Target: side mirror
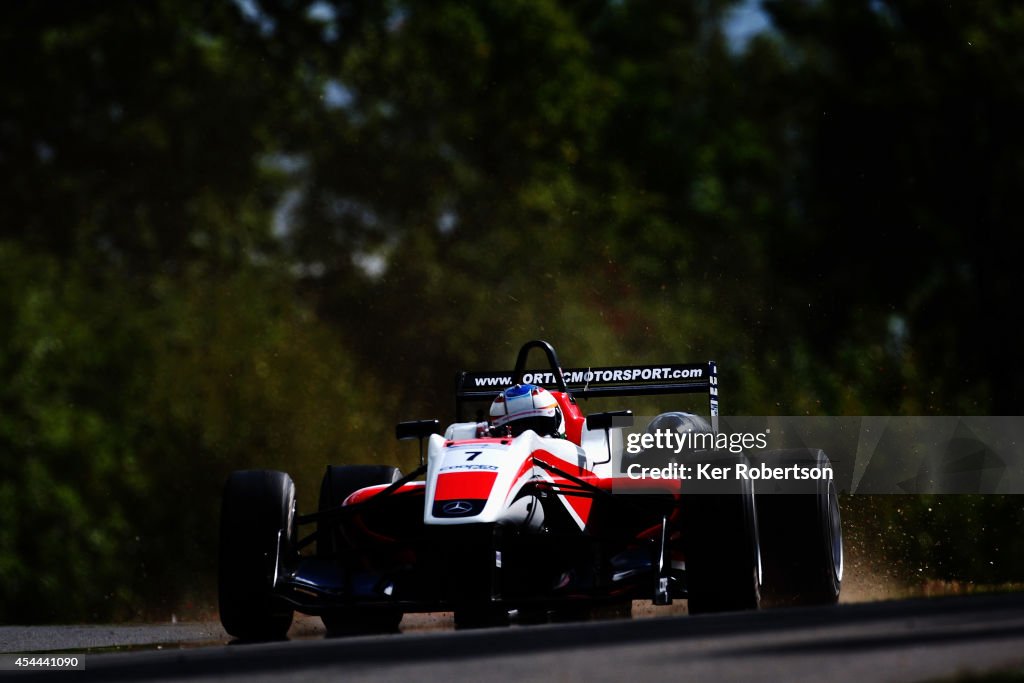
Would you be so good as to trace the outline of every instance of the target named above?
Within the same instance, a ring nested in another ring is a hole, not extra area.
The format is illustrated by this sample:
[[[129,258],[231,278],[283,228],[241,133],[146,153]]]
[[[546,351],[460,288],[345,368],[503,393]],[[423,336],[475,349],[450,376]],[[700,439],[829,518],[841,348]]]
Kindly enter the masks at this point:
[[[420,439],[425,438],[435,433],[440,433],[440,424],[438,419],[431,419],[429,420],[405,421],[397,424],[395,432],[397,440],[407,440],[416,438]]]
[[[612,428],[622,428],[631,427],[634,423],[632,410],[620,410],[593,414],[586,416],[586,424],[589,430],[608,430]]]
[[[423,440],[433,434],[440,432],[440,424],[438,419],[431,419],[429,420],[405,421],[397,424],[395,432],[397,440],[419,439],[419,459],[421,468],[424,464]]]
[[[586,417],[586,425],[589,430],[604,430],[606,433],[606,439],[608,451],[608,458],[603,461],[594,463],[595,465],[609,463],[612,459],[611,440],[610,429],[631,427],[634,423],[632,410],[620,410],[591,414]]]

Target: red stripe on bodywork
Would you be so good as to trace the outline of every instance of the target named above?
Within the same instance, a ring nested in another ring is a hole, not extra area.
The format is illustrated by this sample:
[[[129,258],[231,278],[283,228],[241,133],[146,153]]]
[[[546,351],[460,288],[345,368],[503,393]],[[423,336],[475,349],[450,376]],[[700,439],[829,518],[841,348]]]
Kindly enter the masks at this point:
[[[497,476],[497,472],[458,472],[438,475],[434,498],[436,500],[467,499],[487,499]]]
[[[356,491],[351,494],[343,501],[339,501],[340,504],[350,505],[363,502],[371,498],[387,488],[391,484],[383,484],[364,488]],[[395,495],[408,493],[424,487],[424,482],[410,482],[405,484],[390,495]]]
[[[592,498],[588,497],[569,495],[563,497],[576,512],[585,526],[588,522],[593,500]]]
[[[512,479],[513,485],[528,471],[532,469],[533,465],[532,459],[524,460],[518,471]]]
[[[585,525],[588,523],[593,501],[592,497],[567,494],[560,494],[561,499],[570,505]],[[568,469],[572,467],[547,451],[539,450],[533,453],[535,460],[539,455],[549,457],[539,459],[561,469]],[[575,483],[553,472],[549,472],[555,483],[575,487]],[[583,469],[579,478],[587,481],[594,479],[593,472]]]

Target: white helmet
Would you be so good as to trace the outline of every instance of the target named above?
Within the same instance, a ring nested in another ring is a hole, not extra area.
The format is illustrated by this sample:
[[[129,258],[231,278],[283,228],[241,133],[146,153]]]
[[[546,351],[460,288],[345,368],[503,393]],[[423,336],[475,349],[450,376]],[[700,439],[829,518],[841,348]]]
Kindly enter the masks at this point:
[[[490,414],[492,433],[497,434],[508,433],[516,437],[529,429],[542,436],[550,436],[561,435],[564,431],[564,420],[560,409],[554,396],[545,388],[532,384],[518,384],[505,390],[495,398],[491,405]]]

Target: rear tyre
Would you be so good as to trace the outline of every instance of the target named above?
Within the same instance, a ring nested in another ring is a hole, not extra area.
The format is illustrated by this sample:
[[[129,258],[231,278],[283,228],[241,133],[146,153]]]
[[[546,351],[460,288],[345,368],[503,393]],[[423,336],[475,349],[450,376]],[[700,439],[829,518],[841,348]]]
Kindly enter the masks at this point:
[[[765,603],[772,606],[818,605],[836,604],[840,593],[843,571],[843,543],[837,492],[832,479],[787,480],[778,491],[768,488],[768,484],[758,485],[757,506],[762,544],[765,579]],[[829,459],[821,449],[792,449],[766,452],[761,459],[768,467],[797,466],[811,468],[830,468]]]
[[[713,467],[730,467],[730,475],[722,480],[711,482],[714,488],[694,489],[683,496],[683,545],[686,562],[686,578],[689,614],[699,614],[758,609],[760,605],[761,565],[755,501],[750,480],[735,478],[735,464],[747,462],[745,456],[722,453],[702,453],[697,464],[709,464]],[[697,479],[690,479],[685,483],[695,487],[703,485]]]
[[[371,486],[393,483],[402,477],[401,471],[393,466],[360,465],[336,466],[331,465],[326,468],[322,481],[318,508],[320,512],[340,506],[347,497],[357,490]],[[397,632],[403,615],[401,611],[389,607],[371,608],[351,606],[320,615],[329,636],[375,633]],[[322,521],[317,523],[317,557],[336,560],[341,567],[352,569],[355,558],[352,548],[342,533],[338,521]]]
[[[275,584],[295,553],[295,486],[289,475],[283,472],[266,470],[234,471],[227,479],[223,493],[220,526],[218,585],[219,612],[222,625],[229,634],[243,640],[269,640],[285,638],[293,619],[293,609],[274,593]]]

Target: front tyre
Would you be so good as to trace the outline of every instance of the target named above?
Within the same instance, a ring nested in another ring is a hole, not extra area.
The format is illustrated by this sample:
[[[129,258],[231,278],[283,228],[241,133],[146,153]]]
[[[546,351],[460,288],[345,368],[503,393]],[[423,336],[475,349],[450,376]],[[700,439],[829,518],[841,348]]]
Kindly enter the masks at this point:
[[[295,552],[295,488],[291,477],[283,472],[267,470],[247,470],[230,473],[223,491],[220,525],[218,584],[219,613],[222,625],[229,634],[243,640],[269,640],[285,638],[293,620],[293,609],[274,593],[275,585],[287,562]]]
[[[341,466],[329,465],[326,469],[322,480],[318,508],[321,512],[340,506],[347,497],[356,491],[367,487],[393,483],[402,477],[401,471],[396,467],[377,465],[353,465]],[[389,607],[369,607],[352,606],[334,610],[320,616],[329,636],[397,632],[403,615],[400,610]],[[351,570],[355,559],[353,550],[345,538],[337,521],[320,521],[317,526],[317,557],[335,560],[340,567]]]
[[[681,501],[683,517],[683,544],[685,557],[688,610],[690,614],[699,614],[758,609],[760,605],[762,576],[757,514],[751,481],[730,476],[703,489],[695,488],[702,485],[696,480],[686,480],[692,491],[684,494]],[[723,453],[707,453],[694,460],[692,464],[708,464],[712,467],[727,468],[734,474],[736,464],[747,463],[746,457]]]

